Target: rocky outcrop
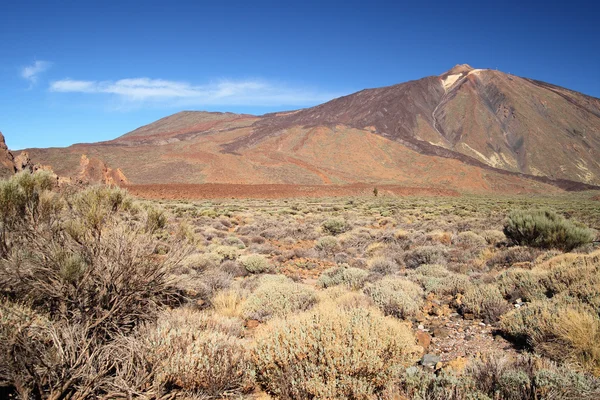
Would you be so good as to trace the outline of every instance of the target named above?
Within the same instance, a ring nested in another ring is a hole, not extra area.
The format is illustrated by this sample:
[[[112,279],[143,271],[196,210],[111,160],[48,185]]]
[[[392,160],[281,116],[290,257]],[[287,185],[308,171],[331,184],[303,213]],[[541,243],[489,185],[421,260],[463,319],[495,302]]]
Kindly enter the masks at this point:
[[[13,154],[9,151],[3,135],[0,131],[0,178],[5,178],[15,173],[16,170],[15,167]]]
[[[128,180],[122,171],[118,168],[114,170],[110,168],[100,159],[95,157],[89,158],[84,153],[81,157],[79,171],[77,175],[77,180],[83,183],[99,183],[111,185],[120,185],[127,184]]]
[[[30,159],[29,155],[26,151],[22,151],[18,156],[14,157],[14,162],[15,170],[18,172],[25,170],[29,170],[31,172],[35,171],[34,170],[34,166]]]

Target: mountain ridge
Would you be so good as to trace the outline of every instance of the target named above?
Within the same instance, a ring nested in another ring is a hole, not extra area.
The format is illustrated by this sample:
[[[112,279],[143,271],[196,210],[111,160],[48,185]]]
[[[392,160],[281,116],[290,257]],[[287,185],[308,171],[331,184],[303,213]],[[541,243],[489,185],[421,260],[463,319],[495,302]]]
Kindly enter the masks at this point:
[[[483,181],[524,180],[571,190],[597,189],[600,185],[600,99],[544,82],[462,64],[442,74],[379,88],[367,89],[312,107],[257,116],[245,114],[193,111],[184,111],[163,118],[106,142],[76,145],[63,149],[27,149],[34,161],[55,166],[64,174],[82,154],[89,154],[105,161],[112,168],[120,168],[132,183],[147,183],[344,184],[363,182],[398,184],[441,184],[434,168],[455,168],[456,172],[479,177],[477,185],[490,186]],[[356,152],[364,151],[365,142],[379,147],[371,151],[373,159],[366,159]],[[396,157],[420,159],[418,167]],[[321,147],[333,146],[330,154],[321,154]],[[386,164],[380,161],[386,152],[392,154]],[[453,182],[457,189],[470,182]],[[361,163],[374,166],[370,170]],[[442,176],[447,171],[436,171]]]

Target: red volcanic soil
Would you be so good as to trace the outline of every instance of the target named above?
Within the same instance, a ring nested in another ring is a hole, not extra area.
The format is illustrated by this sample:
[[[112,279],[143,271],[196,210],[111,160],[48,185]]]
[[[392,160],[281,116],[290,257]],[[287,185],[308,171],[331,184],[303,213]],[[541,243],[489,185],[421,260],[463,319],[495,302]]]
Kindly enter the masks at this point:
[[[340,197],[362,195],[372,195],[373,190],[376,186],[380,195],[411,196],[460,196],[459,192],[448,189],[408,187],[393,185],[371,185],[367,184],[335,185],[303,185],[269,184],[246,185],[242,184],[141,184],[123,186],[133,195],[144,198],[153,199],[207,199],[230,198],[291,198]]]

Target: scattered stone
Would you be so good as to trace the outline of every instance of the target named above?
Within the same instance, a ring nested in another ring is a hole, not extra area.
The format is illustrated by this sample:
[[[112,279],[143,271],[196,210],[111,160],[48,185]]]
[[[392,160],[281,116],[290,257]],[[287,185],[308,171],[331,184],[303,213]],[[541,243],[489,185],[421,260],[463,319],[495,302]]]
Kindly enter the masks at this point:
[[[422,325],[418,325],[418,329],[421,330],[425,329],[424,328],[424,325],[420,324]]]
[[[434,367],[437,363],[441,361],[441,357],[434,354],[426,354],[422,357],[421,361],[421,365],[430,367]]]
[[[437,362],[435,366],[435,370],[437,371],[442,369],[443,365],[441,361],[439,362]]]
[[[438,327],[440,326],[432,328],[432,332],[433,336],[437,338],[446,338],[448,337],[450,333],[448,329],[444,327]]]

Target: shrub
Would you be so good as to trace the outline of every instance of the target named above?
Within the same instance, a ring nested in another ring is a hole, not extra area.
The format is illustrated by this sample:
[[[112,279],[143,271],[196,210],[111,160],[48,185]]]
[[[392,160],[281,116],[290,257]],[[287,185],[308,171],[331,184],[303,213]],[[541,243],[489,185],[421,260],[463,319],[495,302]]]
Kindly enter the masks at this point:
[[[597,314],[584,305],[575,301],[568,302],[563,299],[553,299],[553,301],[543,300],[515,310],[502,317],[500,326],[505,333],[516,340],[529,345],[537,352],[554,360],[561,361],[567,360],[596,375],[600,376],[600,320]]]
[[[393,273],[398,270],[398,265],[394,261],[384,257],[378,257],[371,259],[368,263],[370,271],[376,273],[383,275],[389,275]]]
[[[400,318],[407,318],[415,315],[423,304],[423,291],[420,286],[410,281],[404,279],[398,278],[387,277],[378,282],[367,285],[364,290],[365,294],[370,297],[377,306],[383,311],[385,315],[391,315]]]
[[[480,318],[489,323],[497,321],[499,317],[510,309],[509,305],[504,299],[498,288],[492,284],[482,284],[469,287],[465,292],[462,302],[462,313],[472,313],[475,317]]]
[[[315,244],[315,248],[326,253],[330,253],[334,251],[338,246],[338,242],[336,238],[333,236],[326,236],[318,239],[317,243]]]
[[[214,398],[229,395],[246,393],[254,388],[254,376],[244,341],[240,339],[222,332],[206,330],[205,317],[200,313],[181,309],[164,314],[157,322],[155,326],[149,326],[140,332],[139,338],[145,346],[146,357],[154,372],[153,383],[161,392],[170,392],[177,389]]]
[[[201,254],[192,254],[185,258],[182,262],[183,267],[191,268],[197,271],[203,271],[216,268],[222,262],[222,258],[219,254],[213,253],[205,253]]]
[[[266,272],[271,268],[268,261],[264,256],[257,254],[250,255],[240,258],[240,262],[246,270],[250,273],[256,274]]]
[[[349,267],[346,265],[335,267],[328,269],[322,272],[318,279],[317,284],[319,287],[326,288],[338,285],[344,285],[350,289],[355,290],[362,288],[369,274],[368,271],[359,268]]]
[[[509,267],[517,263],[534,262],[541,252],[540,250],[532,248],[520,246],[515,246],[504,249],[494,254],[486,263],[488,267],[500,266]]]
[[[506,298],[513,300],[520,298],[529,302],[536,300],[541,299],[546,297],[546,289],[541,282],[543,275],[537,271],[517,268],[512,268],[505,271],[498,276],[496,283],[502,295]]]
[[[321,226],[323,231],[331,235],[338,235],[347,231],[351,228],[347,221],[342,218],[333,218],[325,221]]]
[[[384,317],[377,310],[360,308],[342,309],[332,307],[321,309],[285,320],[271,321],[256,339],[256,345],[253,351],[258,382],[269,392],[280,398],[296,399],[373,398],[392,384],[404,367],[414,362],[418,356],[420,348],[415,345],[415,340],[409,328],[398,321]]]
[[[448,295],[455,295],[459,293],[464,293],[470,285],[469,277],[465,275],[452,273],[442,266],[438,265],[422,265],[414,270],[414,271],[406,277],[412,281],[418,283],[422,286],[426,293],[433,293],[439,296]]]
[[[416,268],[424,264],[444,264],[446,260],[446,255],[447,251],[445,247],[441,245],[434,246],[422,246],[406,252],[404,255],[404,261],[407,268]]]
[[[317,300],[316,292],[311,287],[296,283],[283,276],[265,275],[260,279],[259,284],[255,291],[247,298],[241,311],[246,318],[262,321],[275,317],[282,317],[294,312],[307,310],[313,306]]]
[[[594,232],[587,228],[566,219],[562,216],[550,210],[535,210],[533,211],[513,211],[509,216],[504,228],[504,232],[507,238],[516,244],[549,249],[556,248],[566,251],[570,251],[577,247],[590,243],[594,240]]]

